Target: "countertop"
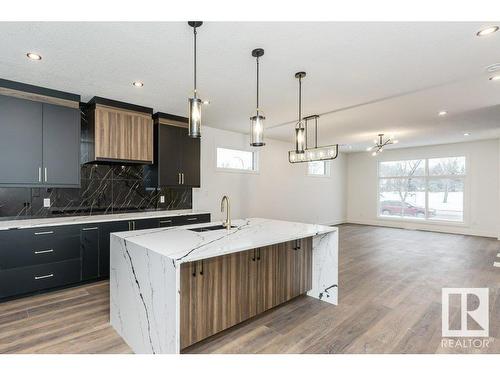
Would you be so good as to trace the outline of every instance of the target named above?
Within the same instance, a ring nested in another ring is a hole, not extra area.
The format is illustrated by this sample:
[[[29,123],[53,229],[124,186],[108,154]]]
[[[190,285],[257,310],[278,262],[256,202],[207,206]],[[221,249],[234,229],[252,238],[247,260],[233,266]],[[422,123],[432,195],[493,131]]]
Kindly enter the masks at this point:
[[[0,221],[0,230],[33,228],[36,227],[44,227],[64,225],[69,225],[93,223],[130,220],[135,220],[162,217],[167,217],[191,215],[202,214],[207,214],[210,212],[196,211],[189,209],[183,210],[174,210],[152,211],[137,212],[114,214],[110,214],[87,216],[72,216],[45,218],[12,220],[6,221]]]
[[[169,258],[177,263],[181,263],[213,257],[303,238],[334,232],[338,228],[321,225],[301,223],[260,218],[250,218],[246,219],[233,220],[232,225],[236,227],[229,230],[225,229],[202,232],[196,232],[188,229],[221,224],[221,222],[215,222],[178,227],[149,229],[130,232],[113,233],[112,235],[139,246]]]

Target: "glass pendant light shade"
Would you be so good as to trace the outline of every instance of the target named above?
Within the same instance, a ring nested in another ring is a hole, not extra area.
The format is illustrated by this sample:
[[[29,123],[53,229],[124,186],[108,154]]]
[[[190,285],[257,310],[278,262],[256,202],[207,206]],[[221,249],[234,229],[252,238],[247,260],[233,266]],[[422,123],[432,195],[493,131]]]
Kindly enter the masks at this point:
[[[195,97],[189,99],[189,115],[188,120],[189,118],[188,133],[189,137],[194,138],[201,138],[201,109],[203,104],[201,99]]]
[[[295,141],[296,144],[295,151],[297,154],[301,154],[305,152],[306,146],[306,138],[305,127],[304,127],[302,122],[299,122],[296,127],[295,131],[296,131]]]
[[[250,145],[256,147],[265,146],[264,137],[264,123],[265,117],[259,114],[256,115],[250,118],[251,125],[250,129],[251,139]]]

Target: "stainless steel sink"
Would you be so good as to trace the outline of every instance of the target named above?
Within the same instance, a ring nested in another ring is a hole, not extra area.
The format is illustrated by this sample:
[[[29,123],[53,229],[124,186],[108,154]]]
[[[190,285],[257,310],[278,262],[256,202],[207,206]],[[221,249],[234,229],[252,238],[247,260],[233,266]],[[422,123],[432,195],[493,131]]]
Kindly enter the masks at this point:
[[[224,226],[222,225],[215,225],[211,226],[195,228],[190,228],[189,230],[197,232],[203,232],[208,231],[219,230],[228,229]],[[231,229],[236,228],[236,226],[231,226]]]

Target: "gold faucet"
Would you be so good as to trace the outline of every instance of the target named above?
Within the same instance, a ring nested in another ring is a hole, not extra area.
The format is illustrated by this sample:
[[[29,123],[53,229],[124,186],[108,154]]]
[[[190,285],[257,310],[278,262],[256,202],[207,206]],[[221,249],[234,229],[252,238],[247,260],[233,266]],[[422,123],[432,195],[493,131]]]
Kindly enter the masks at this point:
[[[222,199],[221,202],[221,212],[224,212],[224,202],[226,202],[227,209],[226,216],[226,221],[222,223],[223,227],[224,225],[228,230],[231,229],[230,207],[230,202],[229,197],[225,195]]]

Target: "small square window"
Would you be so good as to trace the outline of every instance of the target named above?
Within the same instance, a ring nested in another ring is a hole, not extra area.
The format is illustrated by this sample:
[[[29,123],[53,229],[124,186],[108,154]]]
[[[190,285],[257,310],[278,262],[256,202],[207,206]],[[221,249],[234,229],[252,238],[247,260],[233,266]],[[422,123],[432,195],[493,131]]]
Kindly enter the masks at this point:
[[[330,169],[329,167],[330,165],[328,161],[311,161],[313,162],[308,162],[308,170],[307,174],[311,176],[329,176],[330,174]]]

